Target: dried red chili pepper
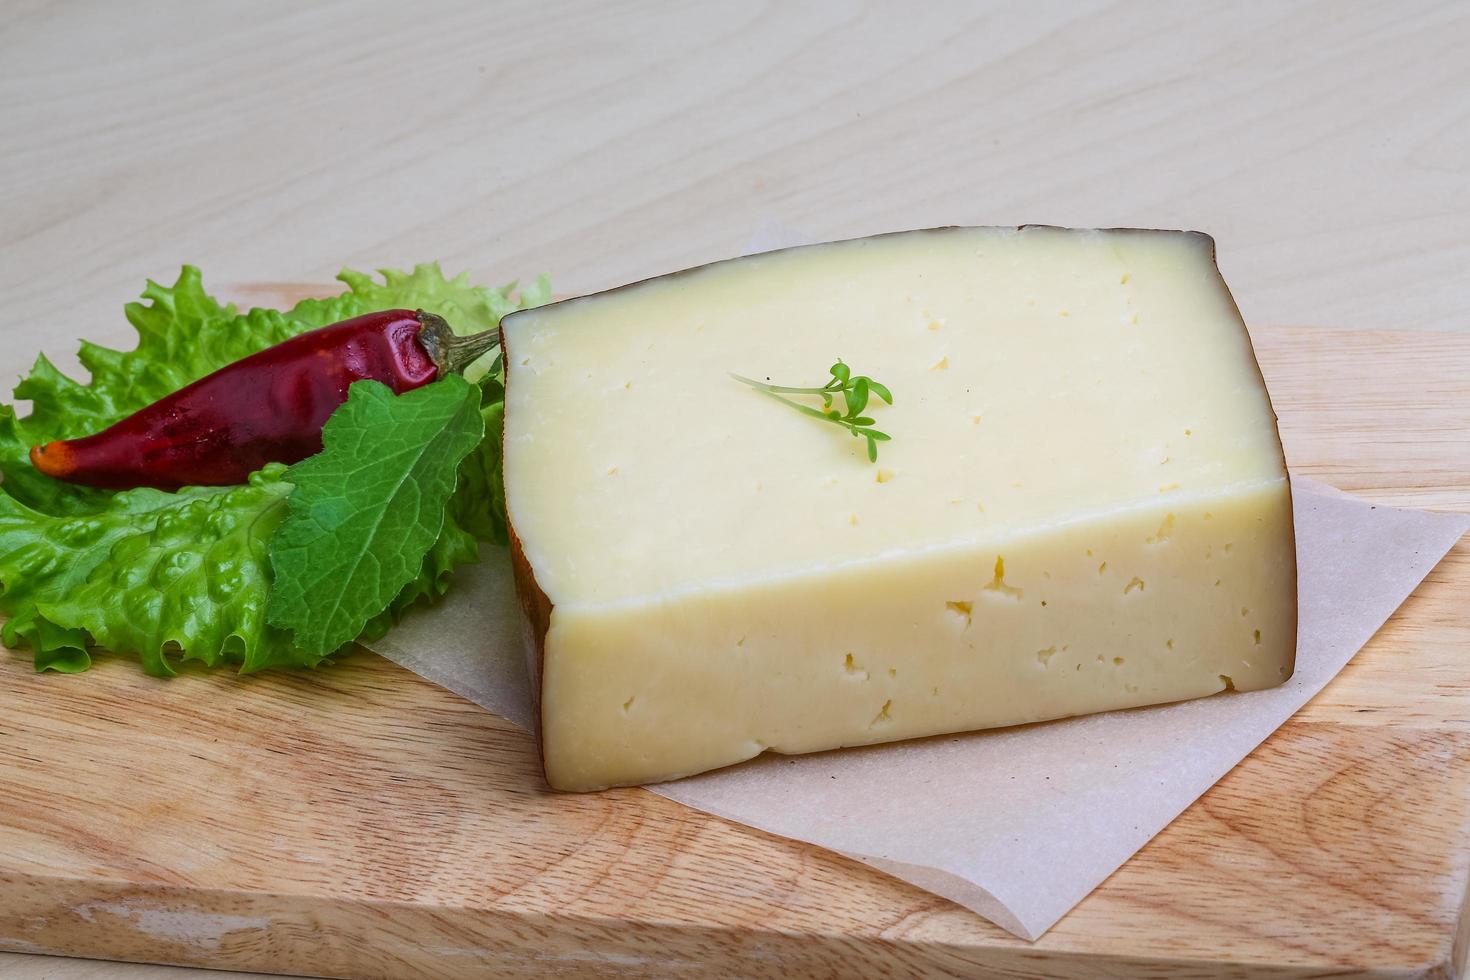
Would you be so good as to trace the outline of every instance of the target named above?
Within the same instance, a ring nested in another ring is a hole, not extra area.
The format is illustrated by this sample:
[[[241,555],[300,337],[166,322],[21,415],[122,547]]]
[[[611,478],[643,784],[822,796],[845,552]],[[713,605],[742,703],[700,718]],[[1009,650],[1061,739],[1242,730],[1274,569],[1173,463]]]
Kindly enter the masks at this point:
[[[459,338],[440,317],[422,311],[390,310],[361,316],[299,335],[223,367],[91,436],[32,447],[30,457],[38,471],[58,479],[112,490],[146,486],[172,491],[187,485],[226,485],[245,482],[250,473],[271,461],[294,463],[322,450],[321,429],[332,412],[346,400],[350,384],[365,379],[380,381],[397,393],[420,387],[450,372],[461,370],[498,343],[497,330]]]

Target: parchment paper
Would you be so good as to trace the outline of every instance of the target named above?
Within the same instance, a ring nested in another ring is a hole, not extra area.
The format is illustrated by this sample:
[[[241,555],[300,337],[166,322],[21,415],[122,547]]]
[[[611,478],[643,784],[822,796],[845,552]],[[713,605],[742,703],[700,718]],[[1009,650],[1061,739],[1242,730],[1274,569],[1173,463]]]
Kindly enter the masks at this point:
[[[976,911],[1019,937],[1036,939],[1335,677],[1470,526],[1470,516],[1376,507],[1314,481],[1295,479],[1300,601],[1298,656],[1294,678],[1280,688],[995,731],[796,757],[768,756],[725,770],[649,788],[654,792],[731,820],[842,852]],[[505,549],[486,547],[480,564],[459,571],[457,585],[440,605],[414,612],[371,648],[408,669],[529,730],[533,724],[516,599]]]
[[[996,731],[794,757],[768,755],[730,769],[648,788],[673,800],[765,831],[839,851],[969,908],[1024,939],[1036,939],[1283,723],[1331,680],[1470,527],[1470,516],[1376,507],[1316,482],[1293,480],[1299,565],[1299,636],[1296,674],[1281,688]],[[414,612],[371,649],[528,730],[535,724],[524,666],[523,641],[507,552],[484,548],[480,564],[457,572],[456,586],[439,606]],[[749,245],[752,252],[795,243],[790,231],[767,225]]]

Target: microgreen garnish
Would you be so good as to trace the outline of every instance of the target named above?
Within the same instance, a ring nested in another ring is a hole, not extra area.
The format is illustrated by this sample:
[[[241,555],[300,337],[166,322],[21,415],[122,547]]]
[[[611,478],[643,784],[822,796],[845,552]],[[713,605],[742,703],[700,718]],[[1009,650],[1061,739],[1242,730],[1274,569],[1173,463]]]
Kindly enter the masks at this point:
[[[889,435],[872,427],[876,420],[863,414],[871,395],[876,395],[889,406],[894,402],[888,387],[864,375],[852,376],[848,366],[840,359],[828,369],[832,378],[822,387],[794,387],[770,384],[732,373],[732,378],[792,407],[801,413],[844,427],[855,437],[865,437],[869,461],[877,462],[877,442],[891,440]],[[788,398],[787,393],[821,397],[823,407],[819,409]],[[841,394],[846,412],[840,412],[834,406],[835,397]]]

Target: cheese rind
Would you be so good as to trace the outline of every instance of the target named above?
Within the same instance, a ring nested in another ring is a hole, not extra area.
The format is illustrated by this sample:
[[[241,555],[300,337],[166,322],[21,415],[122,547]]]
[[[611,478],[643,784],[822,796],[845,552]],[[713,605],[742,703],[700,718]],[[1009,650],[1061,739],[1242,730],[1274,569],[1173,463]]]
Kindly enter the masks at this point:
[[[552,786],[580,790],[667,779],[740,761],[763,751],[800,752],[1027,722],[1275,685],[1291,674],[1295,643],[1295,572],[1290,493],[1269,403],[1244,330],[1203,235],[1030,229],[936,229],[743,258],[507,318],[506,488],[526,601],[537,604],[542,749]],[[892,439],[872,466],[861,442],[730,381],[729,370],[791,384],[818,384],[836,356],[892,387],[896,404],[873,411]]]

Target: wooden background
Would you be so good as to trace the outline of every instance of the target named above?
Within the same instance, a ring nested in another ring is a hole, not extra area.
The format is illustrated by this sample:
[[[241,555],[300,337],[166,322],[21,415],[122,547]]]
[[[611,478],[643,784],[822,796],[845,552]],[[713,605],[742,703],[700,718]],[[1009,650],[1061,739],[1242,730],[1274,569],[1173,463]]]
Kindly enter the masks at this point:
[[[755,222],[774,217],[825,238],[953,222],[1200,227],[1219,239],[1221,264],[1249,322],[1385,329],[1470,329],[1470,6],[1426,3],[606,4],[53,3],[7,0],[0,11],[0,293],[10,309],[0,327],[6,369],[18,374],[43,346],[67,365],[73,337],[128,343],[119,308],[146,276],[169,277],[184,260],[203,266],[212,282],[321,281],[345,265],[400,265],[433,258],[493,280],[551,272],[559,292],[580,292],[735,253]],[[1395,500],[1445,506],[1470,482],[1463,469],[1425,467],[1413,418],[1374,440],[1375,457],[1355,463],[1353,430],[1332,431],[1309,466],[1344,487],[1391,489]],[[0,955],[6,977],[175,976],[176,972]],[[1453,448],[1465,423],[1448,384],[1413,397],[1440,412],[1434,436]],[[1372,394],[1388,407],[1398,392]]]

